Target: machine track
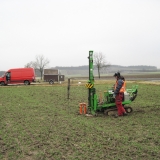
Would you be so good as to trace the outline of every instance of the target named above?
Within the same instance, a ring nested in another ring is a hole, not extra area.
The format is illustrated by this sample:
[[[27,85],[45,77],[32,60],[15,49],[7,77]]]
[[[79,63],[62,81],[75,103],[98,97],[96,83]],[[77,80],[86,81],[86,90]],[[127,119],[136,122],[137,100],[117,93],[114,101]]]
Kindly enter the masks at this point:
[[[127,113],[131,113],[133,111],[132,107],[128,106],[124,106],[125,109]]]
[[[112,108],[104,110],[104,114],[108,116],[112,116],[116,114],[117,114],[117,108],[115,107],[116,108]],[[127,113],[130,113],[134,110],[129,106],[124,106],[125,109]]]
[[[104,114],[108,116],[112,116],[116,114],[117,112],[117,108],[110,108],[112,109],[108,109],[104,110]]]

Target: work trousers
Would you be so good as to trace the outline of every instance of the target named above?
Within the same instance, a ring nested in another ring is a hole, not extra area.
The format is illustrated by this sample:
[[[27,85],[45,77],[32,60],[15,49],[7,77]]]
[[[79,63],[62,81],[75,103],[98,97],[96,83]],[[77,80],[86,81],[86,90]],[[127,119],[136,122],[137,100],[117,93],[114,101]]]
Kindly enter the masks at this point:
[[[115,102],[117,107],[118,113],[119,116],[123,116],[124,115],[122,114],[126,112],[122,104],[122,102],[124,98],[124,93],[119,93],[117,94],[116,94],[115,98]]]

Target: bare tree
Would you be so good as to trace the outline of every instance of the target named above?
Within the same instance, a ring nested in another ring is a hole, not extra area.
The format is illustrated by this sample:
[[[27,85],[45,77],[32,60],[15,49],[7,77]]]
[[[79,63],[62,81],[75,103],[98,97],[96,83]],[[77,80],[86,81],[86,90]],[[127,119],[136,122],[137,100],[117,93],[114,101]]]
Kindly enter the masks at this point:
[[[94,53],[94,63],[98,71],[98,76],[100,79],[100,72],[102,68],[106,68],[110,66],[110,64],[106,62],[105,58],[106,58],[104,54],[101,53],[103,52],[98,52],[100,53]]]
[[[37,55],[36,58],[36,60],[34,64],[37,70],[39,70],[41,75],[41,79],[42,81],[43,72],[44,68],[49,64],[49,60],[48,59],[44,59],[46,58],[42,55]]]
[[[44,56],[42,55],[37,55],[36,57],[36,61],[32,61],[26,64],[25,67],[28,68],[33,67],[35,70],[36,72],[36,70],[40,72],[41,78],[42,81],[43,72],[44,68],[49,64],[49,60],[44,58]]]
[[[32,62],[27,63],[24,67],[27,68],[34,67],[32,68],[37,69],[37,65],[36,62],[31,61]]]
[[[27,63],[24,67],[26,68],[28,68],[32,67],[32,62]]]

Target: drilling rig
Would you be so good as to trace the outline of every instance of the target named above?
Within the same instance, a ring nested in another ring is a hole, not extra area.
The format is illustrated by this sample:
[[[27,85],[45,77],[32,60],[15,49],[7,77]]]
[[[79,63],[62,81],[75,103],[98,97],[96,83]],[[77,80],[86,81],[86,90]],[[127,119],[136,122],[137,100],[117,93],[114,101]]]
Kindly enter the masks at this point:
[[[103,96],[102,101],[100,101],[98,96],[96,93],[96,88],[94,87],[94,83],[93,66],[94,68],[93,61],[93,51],[89,51],[89,58],[88,56],[89,62],[89,79],[85,86],[88,90],[88,102],[87,113],[89,114],[96,115],[100,112],[104,113],[106,115],[113,115],[117,109],[115,102],[114,93],[113,88],[111,88],[104,92]],[[126,106],[133,102],[134,101],[137,95],[138,91],[138,87],[139,86],[135,85],[130,89],[126,89],[126,91],[124,94],[124,99],[122,103],[127,113],[131,113],[133,111],[132,107],[128,106]]]

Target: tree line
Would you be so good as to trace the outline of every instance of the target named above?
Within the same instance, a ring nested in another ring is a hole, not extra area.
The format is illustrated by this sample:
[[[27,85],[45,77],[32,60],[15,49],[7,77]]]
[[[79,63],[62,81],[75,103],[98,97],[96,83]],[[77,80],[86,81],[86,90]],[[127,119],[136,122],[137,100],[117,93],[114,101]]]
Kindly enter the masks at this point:
[[[48,59],[43,56],[45,55],[38,55],[37,54],[36,59],[35,61],[32,61],[26,64],[25,67],[33,67],[34,69],[39,71],[40,73],[41,79],[42,81],[43,72],[44,68],[49,64],[49,60]],[[106,62],[105,55],[101,52],[97,53],[94,53],[94,63],[97,69],[98,73],[98,77],[100,78],[100,72],[101,70],[110,66],[110,64]]]
[[[108,61],[107,63],[105,55],[101,52],[97,52],[99,53],[94,53],[94,59],[93,57],[94,63],[94,70],[97,71],[99,79],[101,75],[101,73],[105,73],[108,69],[109,72],[118,71],[130,71],[128,70],[137,71],[154,71],[152,70],[156,71],[157,69],[157,67],[153,66],[146,66],[142,65],[136,66],[127,66],[111,65]],[[31,67],[35,69],[36,73],[40,72],[38,73],[40,73],[41,80],[43,76],[43,70],[49,65],[50,61],[42,55],[37,55],[34,61],[31,61],[24,65],[24,67],[28,68]],[[54,67],[54,69],[63,70],[82,70],[86,71],[87,70],[89,65],[85,65],[83,66],[76,66],[78,67],[70,66],[72,67],[58,66]],[[4,73],[4,71],[0,71],[0,75],[3,75]]]

